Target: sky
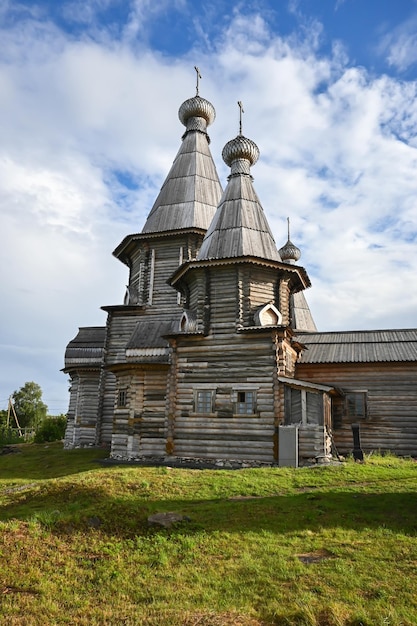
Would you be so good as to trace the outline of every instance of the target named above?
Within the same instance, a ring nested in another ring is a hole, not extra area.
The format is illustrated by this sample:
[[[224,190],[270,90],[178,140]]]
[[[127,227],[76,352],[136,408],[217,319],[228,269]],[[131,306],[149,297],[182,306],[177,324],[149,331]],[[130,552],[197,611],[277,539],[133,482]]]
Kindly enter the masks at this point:
[[[212,152],[223,187],[229,171],[221,158],[222,147],[239,132],[238,100],[244,102],[243,134],[257,143],[261,157],[252,170],[254,184],[279,248],[287,241],[287,216],[290,220],[291,240],[303,251],[299,263],[306,268],[313,286],[305,293],[319,331],[417,327],[417,0],[209,0],[43,0],[37,1],[0,0],[0,283],[2,295],[0,313],[0,409],[6,409],[9,396],[28,381],[38,382],[51,415],[68,410],[68,378],[63,372],[65,347],[82,326],[106,325],[106,317],[100,306],[122,304],[129,271],[111,253],[127,234],[140,232],[180,145],[183,128],[177,117],[181,102],[195,95],[195,64],[201,69],[200,95],[214,104],[217,119],[209,129]]]

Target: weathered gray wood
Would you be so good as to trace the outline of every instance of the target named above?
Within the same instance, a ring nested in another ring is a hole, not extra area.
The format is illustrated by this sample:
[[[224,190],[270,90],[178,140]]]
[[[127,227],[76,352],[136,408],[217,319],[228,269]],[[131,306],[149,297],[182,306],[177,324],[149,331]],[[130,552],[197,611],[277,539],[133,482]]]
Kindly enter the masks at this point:
[[[221,189],[208,146],[206,127],[213,117],[212,105],[197,97],[184,103],[180,117],[186,126],[184,140],[141,234],[128,235],[113,253],[130,269],[125,305],[103,307],[108,313],[107,327],[81,328],[76,338],[67,345],[65,368],[72,381],[65,446],[111,444],[111,455],[124,458],[169,454],[174,457],[255,460],[266,462],[278,459],[279,427],[291,411],[293,397],[295,421],[299,419],[299,457],[303,459],[329,455],[330,446],[331,410],[330,391],[333,395],[333,436],[341,453],[352,448],[351,425],[359,418],[348,418],[339,391],[367,390],[368,416],[360,422],[363,449],[389,449],[401,454],[417,454],[416,331],[380,331],[356,333],[301,333],[295,339],[291,328],[303,326],[315,330],[302,291],[311,284],[304,269],[290,261],[282,262],[252,183],[250,168],[259,154],[254,143],[241,136],[227,144],[224,155],[233,172],[215,216]],[[239,414],[237,400],[250,391],[255,401],[249,415]],[[197,393],[208,389],[212,394],[202,415],[202,403],[196,408]],[[295,382],[310,381],[310,387],[299,390],[287,392]],[[324,386],[311,389],[311,383],[320,383]]]
[[[306,364],[297,366],[297,375],[301,378],[315,382],[325,381],[345,391],[367,390],[368,414],[366,420],[355,417],[349,417],[345,414],[343,397],[333,399],[333,413],[337,412],[341,418],[340,428],[333,428],[333,436],[338,452],[345,454],[352,450],[353,444],[351,424],[360,423],[361,444],[364,451],[379,450],[392,451],[400,455],[417,454],[416,418],[417,410],[416,377],[415,363],[353,363],[351,364]]]

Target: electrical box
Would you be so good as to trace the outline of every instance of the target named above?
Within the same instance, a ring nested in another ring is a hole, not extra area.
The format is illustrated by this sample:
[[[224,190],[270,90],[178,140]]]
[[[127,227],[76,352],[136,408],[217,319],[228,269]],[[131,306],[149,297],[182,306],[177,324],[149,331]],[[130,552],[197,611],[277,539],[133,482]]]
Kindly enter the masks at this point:
[[[290,426],[280,426],[279,430],[278,463],[280,467],[298,467],[298,425],[292,425]]]

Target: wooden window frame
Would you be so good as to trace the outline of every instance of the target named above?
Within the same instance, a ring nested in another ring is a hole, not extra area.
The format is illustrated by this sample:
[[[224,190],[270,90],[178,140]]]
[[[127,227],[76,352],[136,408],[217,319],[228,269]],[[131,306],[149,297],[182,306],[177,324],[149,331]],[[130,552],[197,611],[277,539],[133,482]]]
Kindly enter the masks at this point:
[[[345,392],[344,405],[344,410],[346,418],[355,419],[367,419],[368,415],[367,390],[353,390],[351,391]],[[359,399],[360,401],[360,408],[359,405]]]
[[[211,389],[194,389],[194,413],[198,415],[213,415],[214,411],[215,394],[215,390]]]
[[[235,389],[233,393],[233,414],[238,417],[245,416],[252,416],[257,414],[257,395],[255,389]]]

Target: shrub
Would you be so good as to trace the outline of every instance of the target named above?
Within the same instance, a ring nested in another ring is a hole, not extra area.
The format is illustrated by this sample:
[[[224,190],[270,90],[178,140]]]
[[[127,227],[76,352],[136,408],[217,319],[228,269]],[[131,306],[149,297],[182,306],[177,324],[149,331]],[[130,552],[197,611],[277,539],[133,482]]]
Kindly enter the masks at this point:
[[[50,442],[60,440],[64,438],[66,425],[66,417],[63,415],[55,417],[48,417],[43,420],[40,426],[37,430],[34,439],[35,443],[39,443]]]
[[[20,442],[21,440],[18,433],[17,429],[13,429],[4,425],[0,427],[0,445],[6,445]]]

